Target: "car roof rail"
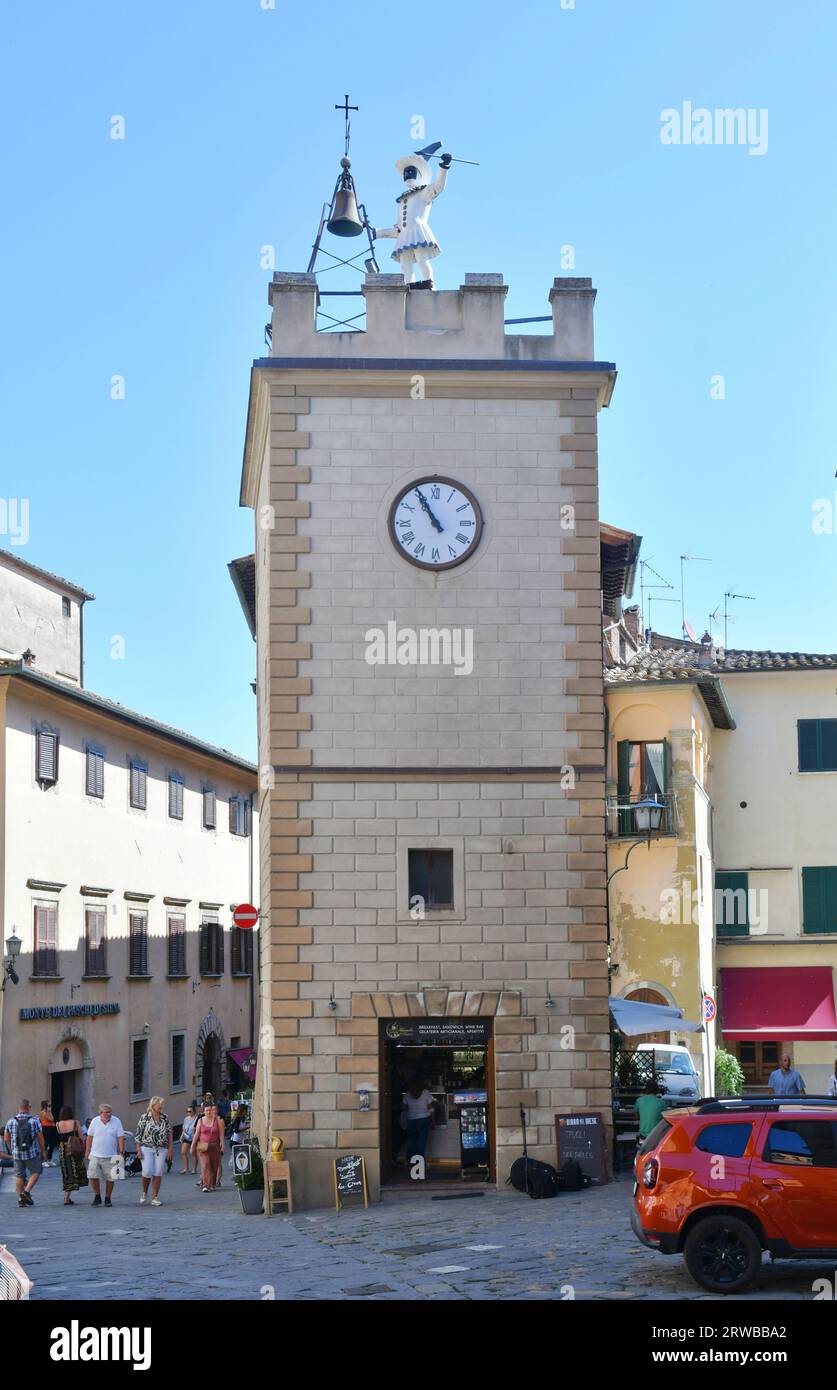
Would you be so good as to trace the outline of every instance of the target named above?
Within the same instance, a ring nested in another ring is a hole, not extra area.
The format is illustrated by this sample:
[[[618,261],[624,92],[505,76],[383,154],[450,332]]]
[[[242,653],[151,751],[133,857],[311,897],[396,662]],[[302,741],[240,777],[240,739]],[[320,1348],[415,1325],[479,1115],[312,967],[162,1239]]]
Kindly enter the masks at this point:
[[[697,1113],[726,1113],[749,1110],[762,1112],[786,1107],[799,1108],[829,1108],[837,1110],[837,1098],[825,1096],[808,1095],[799,1097],[783,1097],[765,1096],[708,1098],[701,1102],[697,1109]]]

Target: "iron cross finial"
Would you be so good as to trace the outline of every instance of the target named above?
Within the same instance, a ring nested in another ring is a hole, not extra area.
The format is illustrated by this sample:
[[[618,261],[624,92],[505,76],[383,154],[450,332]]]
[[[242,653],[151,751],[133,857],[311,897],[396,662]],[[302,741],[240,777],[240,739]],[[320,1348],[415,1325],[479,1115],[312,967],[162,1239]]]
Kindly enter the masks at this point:
[[[349,104],[349,95],[345,94],[343,104],[335,104],[335,108],[344,112],[345,124],[345,156],[348,157],[350,137],[350,129],[349,112],[359,110],[359,106],[353,106]]]

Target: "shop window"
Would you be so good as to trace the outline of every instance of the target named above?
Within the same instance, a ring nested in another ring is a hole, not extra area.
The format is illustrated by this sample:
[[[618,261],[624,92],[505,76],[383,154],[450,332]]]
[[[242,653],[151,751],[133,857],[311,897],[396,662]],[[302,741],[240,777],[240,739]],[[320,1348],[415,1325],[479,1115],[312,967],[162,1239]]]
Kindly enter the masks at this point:
[[[149,1041],[146,1037],[131,1040],[131,1102],[147,1098],[149,1094]]]
[[[169,913],[167,925],[168,947],[168,975],[178,976],[187,974],[186,955],[186,919],[184,914]]]
[[[172,1033],[170,1039],[170,1090],[173,1091],[186,1089],[186,1031]]]
[[[408,856],[409,895],[411,907],[417,898],[422,900],[426,910],[441,909],[452,909],[454,905],[453,884],[453,851],[449,849],[409,849]]]
[[[803,909],[803,933],[837,933],[837,867],[819,866],[802,868]]]
[[[133,976],[148,976],[148,920],[147,913],[141,913],[131,912],[129,916],[129,964],[128,975]]]
[[[36,904],[34,908],[34,930],[33,975],[40,977],[54,977],[58,975],[57,927],[58,910],[57,903],[50,904]]]
[[[807,719],[797,721],[798,736],[799,771],[804,772],[837,770],[837,719]]]
[[[85,976],[107,976],[106,946],[106,909],[102,907],[85,909]]]
[[[837,1126],[831,1119],[811,1119],[799,1121],[778,1121],[771,1126],[764,1152],[764,1159],[771,1163],[794,1166],[829,1168],[837,1168]]]
[[[206,975],[223,975],[224,964],[223,957],[223,927],[217,919],[204,919],[201,924],[200,931],[200,973]]]
[[[749,936],[748,901],[748,874],[739,872],[716,872],[714,893],[715,925],[716,935],[720,937]]]

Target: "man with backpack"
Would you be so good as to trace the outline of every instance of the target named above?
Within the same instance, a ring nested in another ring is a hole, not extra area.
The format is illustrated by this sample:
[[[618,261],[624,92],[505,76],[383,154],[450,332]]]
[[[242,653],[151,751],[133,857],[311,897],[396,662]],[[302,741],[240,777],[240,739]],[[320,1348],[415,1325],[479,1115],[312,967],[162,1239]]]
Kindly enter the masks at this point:
[[[40,1120],[31,1113],[29,1099],[22,1099],[19,1112],[9,1119],[5,1127],[4,1140],[13,1159],[19,1208],[24,1208],[35,1205],[30,1193],[41,1175],[45,1151],[44,1137]]]

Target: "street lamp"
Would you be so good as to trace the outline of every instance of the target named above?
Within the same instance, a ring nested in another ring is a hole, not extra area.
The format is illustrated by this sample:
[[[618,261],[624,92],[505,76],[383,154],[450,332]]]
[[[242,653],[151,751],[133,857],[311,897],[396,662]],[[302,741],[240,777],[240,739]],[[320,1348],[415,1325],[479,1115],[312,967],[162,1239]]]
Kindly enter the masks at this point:
[[[653,798],[646,796],[633,805],[634,826],[638,834],[647,835],[650,844],[651,835],[660,830],[664,808],[662,803]]]
[[[7,954],[4,963],[2,986],[0,984],[0,989],[5,990],[7,977],[15,985],[20,981],[16,972],[15,965],[21,950],[22,942],[13,929],[12,935],[6,941]]]

